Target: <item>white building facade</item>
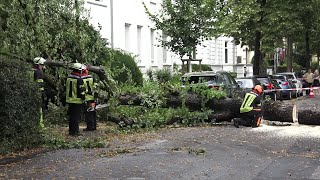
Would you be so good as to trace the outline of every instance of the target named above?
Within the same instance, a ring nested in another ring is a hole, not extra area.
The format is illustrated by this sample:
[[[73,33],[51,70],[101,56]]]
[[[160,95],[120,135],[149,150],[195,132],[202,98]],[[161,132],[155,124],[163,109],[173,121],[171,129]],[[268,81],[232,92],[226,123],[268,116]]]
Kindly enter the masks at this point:
[[[100,33],[103,38],[107,39],[111,48],[117,49],[121,49],[135,56],[138,66],[144,74],[149,69],[160,69],[165,67],[172,68],[174,64],[181,66],[182,62],[179,57],[165,48],[160,46],[159,38],[167,38],[159,31],[154,29],[154,25],[149,19],[146,13],[142,2],[144,2],[151,12],[157,12],[161,7],[161,0],[86,0],[85,7],[89,12],[89,21]],[[197,47],[197,59],[202,59],[201,64],[205,64],[210,65],[213,70],[223,70],[233,72],[237,72],[238,77],[243,77],[245,68],[247,71],[247,76],[252,75],[252,67],[251,60],[253,56],[253,52],[247,51],[243,48],[234,44],[231,37],[219,37],[219,38],[203,42],[202,45]]]

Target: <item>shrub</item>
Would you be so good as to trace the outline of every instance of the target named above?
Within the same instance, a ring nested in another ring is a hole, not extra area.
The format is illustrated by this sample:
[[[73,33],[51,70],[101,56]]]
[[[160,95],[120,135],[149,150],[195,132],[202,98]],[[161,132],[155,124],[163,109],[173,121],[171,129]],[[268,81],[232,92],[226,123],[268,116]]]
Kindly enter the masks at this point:
[[[211,67],[209,65],[203,64],[201,66],[201,71],[212,71]],[[192,64],[192,71],[195,72],[199,72],[200,70],[200,65],[198,64]]]
[[[118,81],[120,83],[134,83],[137,85],[142,85],[143,83],[143,76],[134,59],[131,55],[118,50],[116,50],[112,52],[113,54],[113,58],[110,64],[112,69],[114,73],[114,80]]]
[[[0,57],[0,66],[3,68],[0,72],[0,113],[0,125],[1,129],[0,134],[0,153],[5,153],[16,150],[20,150],[25,148],[29,148],[37,145],[41,142],[41,138],[39,130],[40,104],[40,96],[37,85],[33,80],[33,74],[30,65],[11,59],[5,59]]]
[[[168,82],[172,79],[172,75],[169,69],[165,68],[164,69],[160,69],[155,71],[154,73],[156,78],[158,82],[163,83]]]

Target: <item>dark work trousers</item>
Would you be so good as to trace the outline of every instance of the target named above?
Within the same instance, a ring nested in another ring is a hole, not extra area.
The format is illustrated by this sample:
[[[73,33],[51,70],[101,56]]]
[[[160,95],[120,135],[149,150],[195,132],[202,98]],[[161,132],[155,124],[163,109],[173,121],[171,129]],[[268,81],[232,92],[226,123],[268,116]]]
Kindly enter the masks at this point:
[[[85,117],[87,126],[87,130],[96,130],[96,111],[86,111],[85,113]]]
[[[87,126],[87,130],[96,130],[96,115],[95,106],[94,109],[92,111],[88,111],[89,107],[90,109],[90,103],[92,102],[86,102],[88,103],[84,106],[86,107],[84,111],[85,113],[85,118]]]
[[[81,117],[81,112],[82,104],[71,104],[70,102],[69,107],[69,134],[71,135],[75,135],[79,134],[79,121]]]
[[[310,89],[306,90],[306,95],[309,95],[310,94],[310,90],[308,90]],[[308,83],[308,87],[309,89],[312,85],[312,83]]]
[[[249,111],[251,112],[243,113],[241,115],[241,119],[239,123],[239,125],[242,125],[248,127],[255,127],[255,126],[257,123],[259,117],[261,117],[261,111]]]

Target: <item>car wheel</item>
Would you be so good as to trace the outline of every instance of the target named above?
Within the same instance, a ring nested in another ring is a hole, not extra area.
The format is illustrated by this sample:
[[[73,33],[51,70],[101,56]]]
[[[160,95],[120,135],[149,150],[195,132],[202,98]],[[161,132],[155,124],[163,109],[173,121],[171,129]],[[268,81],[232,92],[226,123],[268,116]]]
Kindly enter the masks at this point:
[[[291,90],[288,96],[288,99],[291,100],[292,98],[292,93]]]

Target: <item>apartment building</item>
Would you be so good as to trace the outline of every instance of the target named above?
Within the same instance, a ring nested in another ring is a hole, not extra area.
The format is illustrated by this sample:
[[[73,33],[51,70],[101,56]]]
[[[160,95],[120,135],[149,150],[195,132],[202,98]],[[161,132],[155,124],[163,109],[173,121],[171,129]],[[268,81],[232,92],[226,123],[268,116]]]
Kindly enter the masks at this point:
[[[96,29],[100,31],[102,37],[108,40],[110,48],[121,49],[135,56],[138,66],[144,74],[149,69],[172,68],[175,63],[181,67],[182,63],[181,59],[175,54],[160,46],[159,38],[168,38],[163,36],[162,32],[154,29],[154,25],[147,16],[142,2],[144,2],[151,12],[158,12],[161,7],[161,0],[86,0],[85,7],[89,12],[90,22]],[[233,43],[233,38],[229,37],[220,37],[212,40],[205,41],[197,47],[197,59],[202,59],[201,63],[210,65],[214,71],[221,70],[237,72],[239,77],[243,76],[244,72],[244,69],[247,69],[247,75],[252,75],[252,66],[251,61],[253,53]]]

